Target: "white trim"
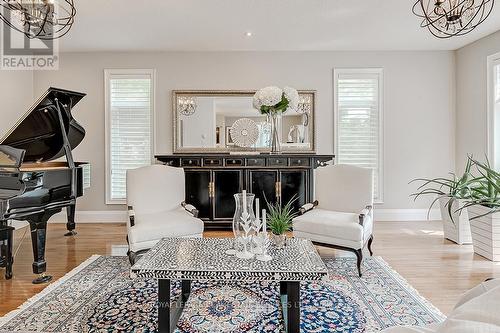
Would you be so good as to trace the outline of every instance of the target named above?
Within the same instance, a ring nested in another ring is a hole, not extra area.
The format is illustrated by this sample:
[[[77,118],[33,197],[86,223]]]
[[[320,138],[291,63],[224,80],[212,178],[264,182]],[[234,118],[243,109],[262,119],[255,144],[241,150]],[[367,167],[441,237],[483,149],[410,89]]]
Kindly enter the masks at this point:
[[[127,211],[123,210],[124,211],[76,211],[75,216],[75,221],[78,225],[78,223],[126,223],[127,219]],[[51,217],[49,221],[51,223],[67,223],[67,216],[65,210]]]
[[[441,220],[440,209],[431,209],[428,219],[429,209],[380,209],[376,207],[374,209],[374,218],[376,222],[391,221],[416,221],[437,220]],[[127,219],[127,211],[123,210],[124,211],[77,211],[75,215],[76,223],[126,223]],[[66,211],[63,212],[56,214],[50,219],[50,223],[67,223]],[[29,225],[26,222],[18,221],[14,221],[21,227]]]
[[[490,162],[495,168],[495,130],[494,126],[495,120],[495,102],[493,101],[494,97],[494,77],[492,74],[494,67],[495,66],[500,64],[500,53],[496,53],[487,57],[487,155]]]
[[[439,209],[431,209],[431,212],[427,209],[380,209],[374,208],[374,219],[376,222],[393,221],[418,221],[437,220],[441,220],[441,215]]]
[[[377,74],[379,77],[379,182],[378,186],[379,192],[379,198],[375,199],[375,204],[384,204],[384,153],[385,149],[384,130],[384,103],[385,99],[384,78],[384,67],[374,67],[372,68],[334,68],[333,73],[333,88],[334,122],[333,126],[334,132],[334,152],[335,156],[338,156],[338,148],[337,144],[338,140],[338,132],[337,128],[338,120],[338,90],[337,92],[338,75],[342,73],[354,73]]]
[[[110,176],[110,129],[111,121],[110,123],[109,93],[109,80],[112,75],[148,75],[151,79],[151,102],[152,112],[151,135],[151,163],[154,164],[154,154],[156,150],[156,121],[157,117],[156,112],[156,100],[155,96],[156,84],[156,69],[104,69],[104,82],[105,90],[104,94],[105,108],[105,192],[105,204],[110,205],[119,205],[126,204],[126,200],[118,200],[110,198],[110,190],[111,186],[110,181],[111,177]]]

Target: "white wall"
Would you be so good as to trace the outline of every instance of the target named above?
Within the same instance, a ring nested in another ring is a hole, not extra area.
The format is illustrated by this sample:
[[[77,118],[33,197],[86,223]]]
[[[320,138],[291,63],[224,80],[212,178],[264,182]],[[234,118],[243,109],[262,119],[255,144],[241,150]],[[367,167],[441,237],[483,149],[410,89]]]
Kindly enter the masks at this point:
[[[33,72],[29,71],[12,71],[0,70],[0,100],[2,104],[0,110],[0,139],[15,125],[17,121],[29,108],[34,101],[33,98]]]
[[[321,154],[333,153],[333,111],[332,72],[334,67],[383,67],[385,83],[384,137],[385,203],[381,208],[427,208],[428,201],[413,202],[408,196],[415,187],[407,184],[413,177],[444,175],[454,168],[454,52],[437,51],[433,52],[274,52],[140,53],[70,53],[61,55],[60,71],[38,71],[34,77],[34,94],[39,96],[49,85],[85,92],[89,95],[75,108],[73,116],[85,127],[87,132],[85,140],[74,152],[76,160],[92,162],[92,187],[79,202],[79,210],[115,210],[124,208],[104,205],[105,170],[104,163],[104,95],[103,72],[104,68],[153,68],[157,69],[156,106],[156,153],[171,153],[172,140],[171,91],[175,89],[236,89],[240,90],[257,89],[267,85],[292,86],[298,89],[310,89],[317,90],[316,124],[317,128],[317,152]]]
[[[456,131],[456,144],[457,172],[461,171],[465,162],[467,154],[472,154],[476,157],[482,159],[487,152],[487,144],[488,140],[487,127],[487,57],[496,53],[500,52],[500,31],[499,31],[464,47],[456,51],[456,61],[457,91],[456,108],[457,112]]]

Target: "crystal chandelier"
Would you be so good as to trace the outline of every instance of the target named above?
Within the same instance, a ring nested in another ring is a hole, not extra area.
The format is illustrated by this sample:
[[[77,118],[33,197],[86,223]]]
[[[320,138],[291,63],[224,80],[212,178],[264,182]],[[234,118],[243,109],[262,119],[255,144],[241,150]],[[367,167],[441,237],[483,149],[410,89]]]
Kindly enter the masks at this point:
[[[179,113],[186,116],[189,116],[195,113],[197,106],[195,99],[191,97],[181,97],[178,99],[178,103],[177,108]]]
[[[485,20],[490,14],[493,8],[494,0],[417,0],[413,7],[413,13],[423,19],[421,27],[427,28],[435,37],[442,38],[448,38],[454,36],[460,36],[469,33]]]
[[[0,19],[10,28],[20,32],[30,39],[53,40],[61,37],[68,33],[74,22],[76,11],[73,0],[0,0]]]
[[[310,113],[312,106],[312,104],[310,96],[304,95],[300,95],[299,98],[298,106],[297,107],[296,112],[302,114],[306,114]]]
[[[304,126],[308,126],[309,122],[309,114],[311,113],[312,107],[312,103],[311,96],[307,95],[299,95],[299,100],[296,111],[297,113],[302,114],[302,121]]]

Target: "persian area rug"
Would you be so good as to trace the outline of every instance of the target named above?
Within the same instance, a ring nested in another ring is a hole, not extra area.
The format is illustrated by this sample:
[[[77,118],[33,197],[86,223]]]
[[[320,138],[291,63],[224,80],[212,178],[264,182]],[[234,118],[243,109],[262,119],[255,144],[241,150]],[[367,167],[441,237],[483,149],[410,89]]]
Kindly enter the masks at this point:
[[[0,319],[0,332],[156,332],[157,282],[153,280],[132,280],[129,276],[130,266],[126,257],[93,256],[84,263],[28,301],[23,306]],[[387,327],[397,325],[426,325],[442,321],[445,317],[420,295],[380,257],[364,259],[362,279],[357,276],[355,261],[349,258],[325,259],[330,275],[329,280],[321,283],[301,283],[301,332],[340,332],[344,333],[375,332]],[[282,317],[279,307],[279,286],[275,283],[231,283],[193,282],[191,295],[180,318],[176,333],[234,332],[283,332]],[[174,297],[179,294],[180,284],[175,282],[172,291]]]

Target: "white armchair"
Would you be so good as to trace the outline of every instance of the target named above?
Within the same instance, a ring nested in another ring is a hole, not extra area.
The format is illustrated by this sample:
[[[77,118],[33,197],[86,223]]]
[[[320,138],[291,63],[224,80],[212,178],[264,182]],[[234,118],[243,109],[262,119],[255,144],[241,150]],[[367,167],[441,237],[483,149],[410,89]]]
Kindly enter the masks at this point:
[[[394,327],[388,328],[382,331],[382,333],[500,333],[500,317],[499,313],[500,299],[500,279],[486,281],[475,287],[465,294],[459,301],[446,320],[441,323],[425,327],[408,326]]]
[[[183,202],[185,196],[184,187],[184,172],[182,168],[177,168],[161,165],[153,165],[127,171],[127,202],[128,208],[127,239],[129,246],[129,258],[132,264],[136,261],[138,255],[147,251],[161,239],[167,237],[202,237],[204,226],[203,222],[197,218],[198,212],[195,207]]]
[[[357,257],[357,265],[359,276],[362,277],[361,266],[363,255],[363,249],[367,243],[371,256],[373,253],[371,247],[373,240],[372,232],[373,228],[373,170],[347,165],[335,165],[317,168],[315,172],[315,201],[302,206],[297,217],[293,221],[294,237],[310,239],[315,244],[354,252]]]

